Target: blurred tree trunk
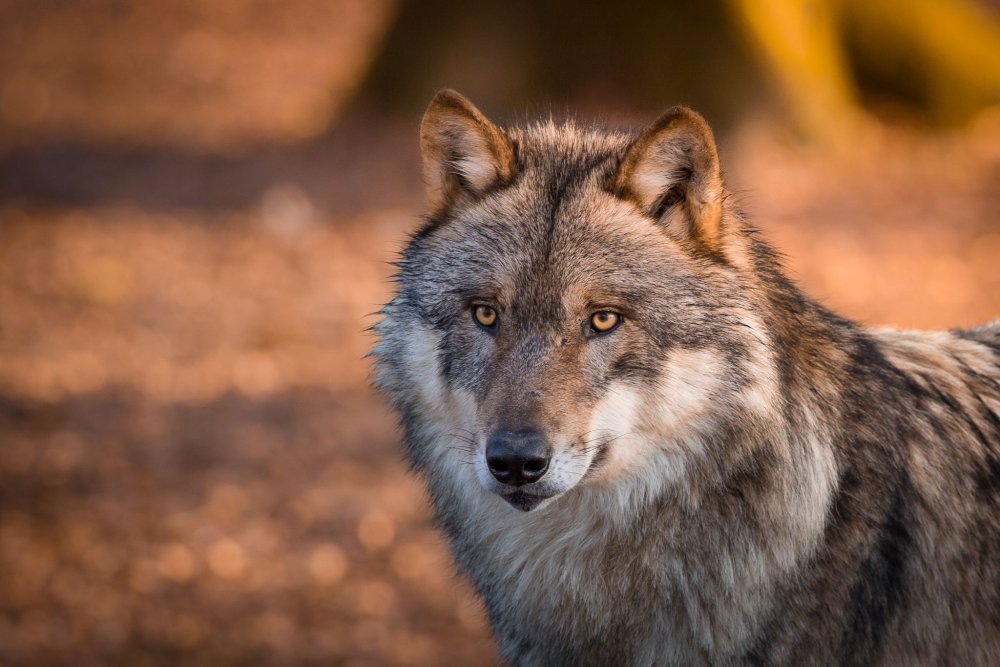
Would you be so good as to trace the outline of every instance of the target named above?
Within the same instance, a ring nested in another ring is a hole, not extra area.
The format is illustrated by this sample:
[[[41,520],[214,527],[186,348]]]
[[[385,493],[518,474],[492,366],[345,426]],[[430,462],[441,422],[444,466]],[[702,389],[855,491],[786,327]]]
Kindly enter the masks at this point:
[[[859,98],[893,97],[907,102],[933,123],[944,125],[962,123],[983,107],[1000,103],[1000,24],[995,13],[969,0],[729,0],[738,24],[743,27],[782,92],[792,117],[805,135],[825,145],[849,146],[860,125]]]
[[[618,111],[652,115],[678,102],[693,105],[719,125],[726,125],[762,96],[760,69],[749,53],[723,2],[694,0],[640,0],[622,3],[581,3],[570,0],[510,0],[504,3],[481,0],[455,3],[444,0],[412,0],[401,4],[397,20],[362,90],[362,102],[408,115],[418,115],[437,88],[457,87],[488,112],[544,112],[553,103],[556,115],[570,108],[584,115]]]
[[[772,73],[800,130],[813,139],[829,146],[841,146],[857,130],[860,111],[857,104],[857,94],[837,26],[837,0],[730,0],[737,19],[755,45],[764,64]]]
[[[361,100],[377,107],[416,117],[437,88],[454,87],[463,91],[489,111],[538,111],[558,100],[557,114],[570,107],[584,115],[625,110],[650,115],[674,103],[692,104],[722,129],[749,109],[781,99],[788,119],[807,141],[846,153],[864,142],[864,130],[871,125],[864,105],[886,99],[904,102],[911,111],[936,125],[961,123],[985,106],[1000,102],[1000,29],[996,12],[973,0],[732,0],[663,2],[647,0],[625,3],[578,3],[567,0],[494,2],[475,0],[457,4],[441,0],[412,0],[402,3],[398,17],[362,89]],[[774,85],[762,85],[769,74]]]
[[[923,109],[932,121],[945,125],[962,123],[984,106],[1000,104],[1000,17],[984,5],[964,0],[842,0],[844,7],[844,29],[847,41],[859,62],[860,75],[866,78],[870,86],[891,90]]]

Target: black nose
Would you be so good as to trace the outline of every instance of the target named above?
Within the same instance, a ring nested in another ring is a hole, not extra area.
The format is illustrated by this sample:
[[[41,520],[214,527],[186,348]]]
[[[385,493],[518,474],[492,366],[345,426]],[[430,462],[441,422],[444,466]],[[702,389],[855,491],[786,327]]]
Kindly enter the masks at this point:
[[[497,481],[514,486],[519,486],[537,481],[547,472],[550,459],[550,450],[541,434],[534,431],[508,432],[503,431],[494,433],[488,440],[486,450],[486,459],[489,470]]]

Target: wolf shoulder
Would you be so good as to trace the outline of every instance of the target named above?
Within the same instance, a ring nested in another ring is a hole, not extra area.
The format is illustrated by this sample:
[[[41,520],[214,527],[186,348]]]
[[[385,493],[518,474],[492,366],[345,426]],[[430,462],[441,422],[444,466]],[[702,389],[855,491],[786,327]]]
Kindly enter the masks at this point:
[[[973,328],[944,331],[929,331],[888,328],[875,328],[868,331],[887,361],[906,378],[914,380],[919,388],[925,389],[940,400],[963,397],[996,399],[1000,394],[1000,318]]]
[[[1000,510],[1000,319],[974,328],[945,331],[917,331],[881,328],[868,331],[892,371],[892,390],[898,395],[885,397],[892,403],[884,406],[887,420],[895,414],[911,427],[901,443],[914,471],[927,468],[926,475],[940,484],[950,483],[956,500],[975,490],[978,500]],[[1000,516],[989,517],[995,529],[1000,527]]]

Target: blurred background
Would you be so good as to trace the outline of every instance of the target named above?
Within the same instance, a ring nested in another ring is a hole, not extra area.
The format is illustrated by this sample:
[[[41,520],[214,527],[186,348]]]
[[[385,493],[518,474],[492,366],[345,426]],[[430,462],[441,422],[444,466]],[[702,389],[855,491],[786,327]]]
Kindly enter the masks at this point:
[[[642,125],[676,102],[702,110],[718,131],[728,183],[767,237],[788,255],[788,268],[812,294],[863,323],[918,327],[970,326],[1000,315],[1000,4],[994,0],[718,0],[626,3],[346,0],[0,0],[0,665],[491,664],[496,660],[480,607],[454,572],[429,517],[421,487],[403,470],[394,419],[367,386],[370,313],[390,295],[389,262],[417,224],[422,201],[416,136],[420,113],[438,87],[457,87],[500,122],[572,114],[587,122]]]

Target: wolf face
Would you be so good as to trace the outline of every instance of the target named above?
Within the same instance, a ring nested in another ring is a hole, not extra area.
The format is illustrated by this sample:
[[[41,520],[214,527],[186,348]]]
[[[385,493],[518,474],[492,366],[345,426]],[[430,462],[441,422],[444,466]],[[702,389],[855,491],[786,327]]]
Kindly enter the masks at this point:
[[[744,240],[727,238],[718,160],[712,135],[702,119],[688,109],[674,108],[639,137],[548,124],[506,132],[493,125],[460,95],[445,91],[434,99],[424,118],[421,137],[432,212],[407,249],[400,265],[400,290],[377,329],[381,335],[379,380],[416,428],[445,431],[431,443],[411,443],[418,467],[431,458],[450,469],[469,466],[482,488],[525,512],[542,506],[582,484],[608,485],[621,476],[647,476],[655,485],[674,481],[705,448],[704,434],[725,427],[725,422],[768,407],[772,370],[762,327],[735,328],[732,321],[756,321],[739,279]],[[402,386],[420,388],[417,395],[393,391]]]

